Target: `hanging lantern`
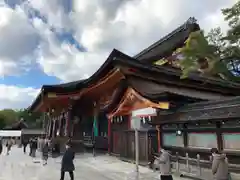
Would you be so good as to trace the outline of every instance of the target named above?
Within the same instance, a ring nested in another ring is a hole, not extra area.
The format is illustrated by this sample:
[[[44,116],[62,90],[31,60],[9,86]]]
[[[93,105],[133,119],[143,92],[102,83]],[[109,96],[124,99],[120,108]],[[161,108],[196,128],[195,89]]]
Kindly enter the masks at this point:
[[[145,117],[143,117],[142,120],[143,124],[147,123],[146,122]]]

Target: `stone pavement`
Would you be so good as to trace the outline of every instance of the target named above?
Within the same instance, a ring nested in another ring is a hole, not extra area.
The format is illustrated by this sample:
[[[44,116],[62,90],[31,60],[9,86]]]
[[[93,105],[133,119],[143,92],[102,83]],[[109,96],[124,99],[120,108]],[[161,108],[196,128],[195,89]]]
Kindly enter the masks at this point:
[[[60,166],[61,158],[49,158],[48,165],[42,166],[40,157],[40,153],[35,159],[23,154],[22,149],[15,147],[11,151],[9,156],[6,156],[6,153],[4,151],[0,156],[0,180],[16,180],[14,179],[23,180],[58,180],[60,175]],[[127,180],[134,179],[133,172],[135,165],[130,163],[120,161],[117,158],[106,155],[96,156],[98,157],[93,157],[89,154],[85,154],[83,155],[76,155],[75,164],[76,168],[75,175],[75,180],[91,180],[95,179],[102,180]],[[144,167],[140,167],[140,180],[159,179],[159,173],[154,173],[149,169]],[[174,180],[184,180],[184,178],[174,177]],[[64,179],[69,180],[68,173]]]

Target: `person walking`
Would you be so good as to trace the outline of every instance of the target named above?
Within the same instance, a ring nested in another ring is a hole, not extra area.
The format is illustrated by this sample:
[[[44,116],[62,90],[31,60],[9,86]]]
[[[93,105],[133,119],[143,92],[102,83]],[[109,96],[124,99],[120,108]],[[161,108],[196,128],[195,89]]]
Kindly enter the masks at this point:
[[[155,169],[155,163],[154,165],[155,159],[155,154],[156,154],[153,148],[152,147],[151,152],[149,155],[149,160],[151,161],[148,162],[149,168],[155,171],[156,167]]]
[[[215,180],[229,180],[230,178],[230,176],[228,168],[228,164],[227,160],[226,155],[219,152],[217,148],[213,148],[211,149],[212,157],[212,172],[214,179]]]
[[[42,149],[42,153],[43,165],[47,165],[48,155],[49,151],[49,147],[48,140],[45,140],[45,142]]]
[[[71,145],[72,144],[68,143],[66,145],[66,150],[63,156],[61,164],[61,176],[60,180],[64,180],[65,172],[69,172],[69,173],[71,180],[74,180],[74,175],[73,170],[74,172],[75,168],[73,161],[75,157],[75,154],[71,147]]]
[[[28,143],[26,139],[23,139],[22,146],[23,144],[23,151],[25,155],[26,153],[26,148]]]
[[[37,145],[37,140],[35,139],[33,139],[32,144],[32,155],[31,153],[32,157],[36,157]]]
[[[173,180],[171,173],[171,164],[170,160],[171,154],[167,151],[163,149],[162,148],[160,157],[155,157],[158,161],[160,169],[161,174],[160,177],[161,180]]]
[[[3,150],[2,139],[0,139],[0,156]]]
[[[7,142],[6,146],[7,148],[7,154],[8,156],[11,150],[11,146],[12,148],[13,143],[12,139],[9,139]]]
[[[32,151],[33,139],[31,137],[29,141],[29,145],[30,151],[29,152],[29,156],[32,156]]]

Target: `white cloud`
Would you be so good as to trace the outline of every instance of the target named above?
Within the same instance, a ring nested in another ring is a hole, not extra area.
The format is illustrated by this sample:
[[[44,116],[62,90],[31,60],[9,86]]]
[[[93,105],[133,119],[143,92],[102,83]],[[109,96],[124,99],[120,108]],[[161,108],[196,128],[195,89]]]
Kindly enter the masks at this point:
[[[30,65],[34,64],[35,59],[46,74],[55,76],[59,78],[63,81],[69,81],[82,78],[87,75],[91,75],[106,59],[107,55],[111,52],[114,47],[132,56],[174,29],[185,21],[191,16],[195,16],[199,21],[202,28],[208,30],[212,27],[221,26],[225,29],[227,27],[223,20],[220,10],[221,8],[230,6],[237,0],[211,0],[213,1],[204,0],[200,2],[189,0],[170,0],[166,1],[160,0],[93,0],[75,0],[73,4],[73,11],[69,13],[65,11],[62,5],[63,1],[55,0],[34,0],[30,1],[26,1],[18,7],[13,10],[6,7],[0,7],[0,76],[15,74],[24,70],[28,70]],[[80,52],[73,46],[66,42],[61,43],[50,29],[53,28],[58,32],[67,31],[72,31],[78,42],[86,48],[88,52]],[[26,11],[32,11],[32,7],[37,10],[48,19],[48,24],[44,24],[40,19],[34,18],[32,26],[26,16]],[[32,62],[29,60],[31,56]]]
[[[34,57],[36,48],[39,40],[39,37],[36,30],[31,26],[24,12],[19,8],[13,10],[7,7],[0,7],[0,78],[8,75],[12,75],[28,69],[27,67],[32,63],[30,62],[28,56]]]
[[[53,33],[50,33],[48,26],[44,28],[37,26],[41,35],[44,39],[44,43],[41,44],[41,57],[39,62],[44,72],[57,77],[64,81],[69,81],[83,78],[86,74],[90,75],[105,61],[107,56],[114,47],[130,55],[133,55],[157,40],[187,20],[191,16],[195,16],[199,21],[202,28],[208,30],[212,27],[221,26],[225,29],[227,27],[220,12],[221,8],[231,6],[235,1],[216,0],[212,1],[204,0],[200,2],[189,0],[180,1],[176,0],[170,0],[166,1],[160,0],[125,0],[121,1],[105,0],[75,0],[72,14],[65,13],[55,0],[51,3],[45,3],[39,4],[39,0],[37,0],[38,3],[32,3],[33,7],[43,12],[46,17],[49,17],[50,21],[49,26],[57,27],[60,31],[65,28],[66,30],[72,29],[75,33],[75,37],[87,50],[87,52],[78,52],[75,47],[66,43],[63,45],[55,38]]]
[[[2,84],[0,84],[0,109],[9,108],[15,109],[24,108],[28,107],[37,95],[39,93],[40,89],[29,88],[25,88],[13,86],[9,86]]]
[[[7,75],[18,74],[23,71],[29,70],[32,64],[37,63],[47,75],[55,76],[64,81],[69,81],[87,77],[97,70],[112,50],[116,48],[130,55],[134,55],[180,25],[191,16],[195,16],[203,29],[208,30],[213,27],[220,26],[225,29],[227,28],[220,11],[221,8],[230,6],[237,0],[204,0],[200,1],[186,0],[124,0],[75,0],[73,4],[73,12],[67,13],[61,5],[63,1],[57,0],[32,0],[26,2],[13,10],[5,6],[0,7],[0,78]],[[19,107],[26,106],[38,90],[31,88],[21,88],[10,86],[0,85],[0,91],[9,93],[10,91],[14,96],[7,96],[1,95],[4,103],[0,103],[0,107]],[[59,33],[66,31],[74,32],[74,37],[86,48],[87,52],[79,52],[75,46],[71,45],[67,42],[62,43],[57,39],[55,35],[50,29],[53,28]],[[32,11],[31,7],[37,9],[44,16],[48,19],[48,24],[44,24],[40,19],[35,18],[31,24],[26,15],[26,11]]]

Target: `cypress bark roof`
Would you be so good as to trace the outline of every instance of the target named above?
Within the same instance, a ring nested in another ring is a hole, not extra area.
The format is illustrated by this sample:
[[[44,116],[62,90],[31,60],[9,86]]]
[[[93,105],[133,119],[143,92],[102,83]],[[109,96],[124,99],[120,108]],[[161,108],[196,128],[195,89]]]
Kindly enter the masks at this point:
[[[158,41],[142,51],[133,57],[143,62],[147,63],[151,63],[164,57],[170,56],[177,48],[182,47],[192,31],[193,32],[200,30],[200,26],[196,23],[196,19],[192,17],[186,21],[186,22],[176,29],[167,35],[162,38]]]

